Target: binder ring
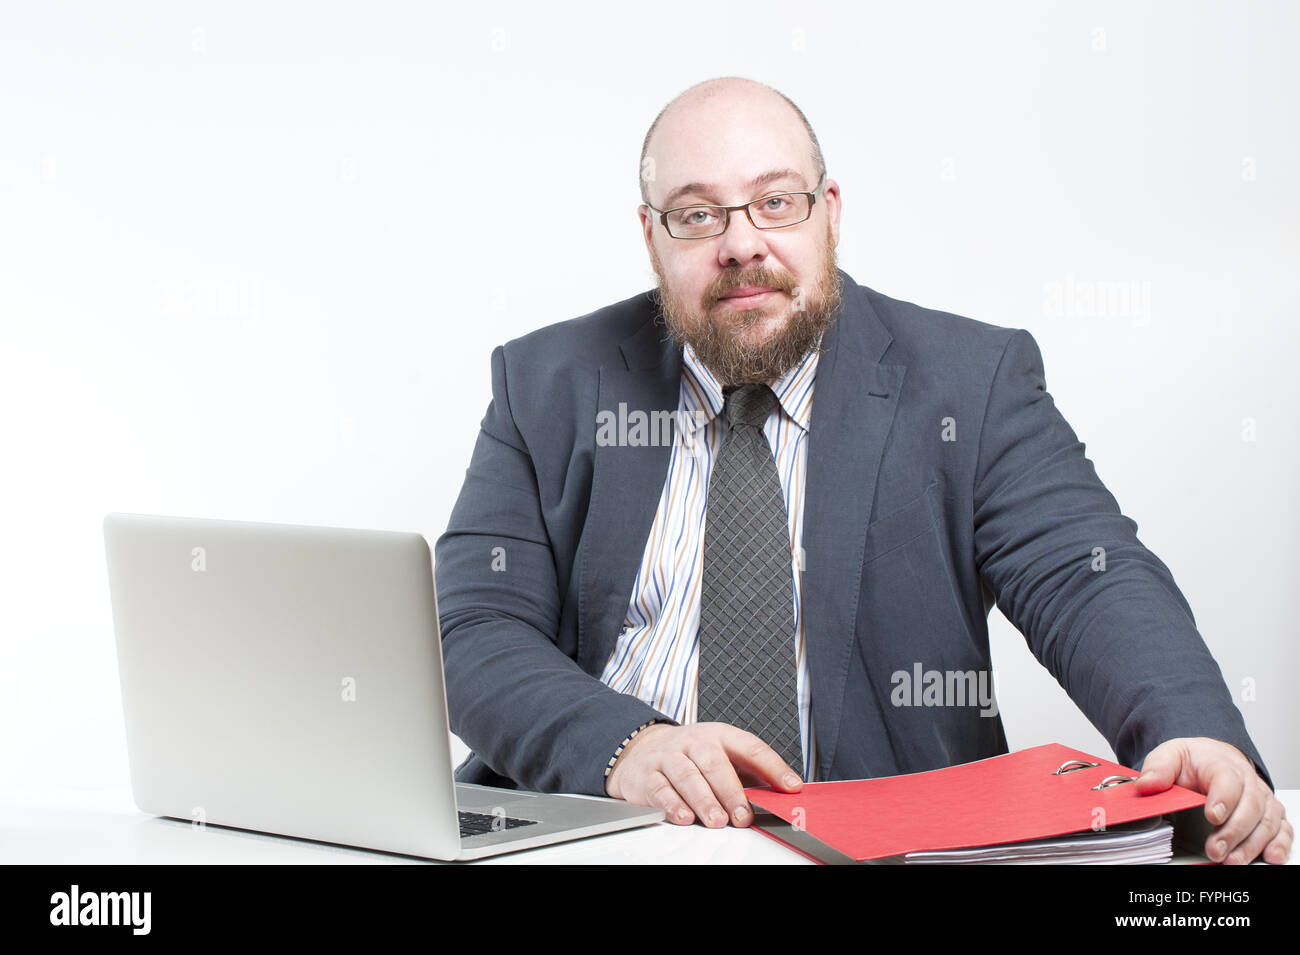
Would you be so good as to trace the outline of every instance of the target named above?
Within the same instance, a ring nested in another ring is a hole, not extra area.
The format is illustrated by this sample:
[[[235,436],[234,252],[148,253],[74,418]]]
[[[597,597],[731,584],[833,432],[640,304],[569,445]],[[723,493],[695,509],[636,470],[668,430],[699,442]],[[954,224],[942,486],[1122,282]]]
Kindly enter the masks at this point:
[[[1059,775],[1083,769],[1099,767],[1100,763],[1094,762],[1090,762],[1083,760],[1075,759],[1064,762],[1053,774]]]
[[[1099,790],[1119,785],[1136,781],[1138,777],[1134,776],[1113,775],[1107,777],[1099,784],[1090,788],[1093,790]]]

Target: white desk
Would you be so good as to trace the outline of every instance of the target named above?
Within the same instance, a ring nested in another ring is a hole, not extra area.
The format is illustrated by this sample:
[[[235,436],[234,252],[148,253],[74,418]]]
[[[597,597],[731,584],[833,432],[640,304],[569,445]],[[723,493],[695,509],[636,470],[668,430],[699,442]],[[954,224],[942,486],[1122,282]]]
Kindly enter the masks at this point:
[[[104,865],[108,864],[427,864],[429,860],[216,827],[197,827],[188,822],[151,816],[137,810],[128,790],[0,793],[0,864]],[[662,823],[649,827],[486,859],[473,864],[549,864],[595,863],[606,864],[810,864],[805,859],[757,832],[733,829],[708,830],[700,826],[680,827]],[[1300,790],[1278,791],[1290,820],[1300,819]],[[1175,856],[1175,862],[1198,862],[1201,858]],[[1289,864],[1297,864],[1298,851],[1294,849]]]

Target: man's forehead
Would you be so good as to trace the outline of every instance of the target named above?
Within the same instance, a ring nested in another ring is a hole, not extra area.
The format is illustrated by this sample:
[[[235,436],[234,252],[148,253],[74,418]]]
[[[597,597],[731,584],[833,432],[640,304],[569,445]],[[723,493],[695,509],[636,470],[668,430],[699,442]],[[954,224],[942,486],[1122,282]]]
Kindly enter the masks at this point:
[[[741,196],[740,202],[751,197],[754,191],[778,186],[800,191],[810,191],[814,187],[808,183],[805,173],[795,166],[776,164],[751,172],[752,167],[738,168],[734,174],[727,175],[715,165],[698,171],[700,178],[689,178],[684,175],[662,180],[662,184],[668,191],[663,201],[667,208],[684,201],[701,201],[726,204],[733,196]]]
[[[713,97],[702,102],[688,102],[668,110],[648,145],[647,157],[653,160],[654,192],[666,205],[679,204],[686,188],[707,189],[708,194],[692,193],[696,201],[737,203],[753,197],[748,190],[769,183],[771,173],[794,170],[790,188],[810,191],[816,184],[805,182],[812,169],[812,150],[806,129],[786,103],[766,94],[761,96],[743,95]]]

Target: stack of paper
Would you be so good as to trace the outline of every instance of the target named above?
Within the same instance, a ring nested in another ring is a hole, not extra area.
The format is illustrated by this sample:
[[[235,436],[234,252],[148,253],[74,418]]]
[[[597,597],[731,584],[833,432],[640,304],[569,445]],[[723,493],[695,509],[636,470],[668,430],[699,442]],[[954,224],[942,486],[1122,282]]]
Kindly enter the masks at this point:
[[[1173,827],[1158,817],[1116,827],[1110,831],[1089,832],[1031,841],[968,849],[910,852],[902,859],[906,864],[1165,864],[1172,858]]]

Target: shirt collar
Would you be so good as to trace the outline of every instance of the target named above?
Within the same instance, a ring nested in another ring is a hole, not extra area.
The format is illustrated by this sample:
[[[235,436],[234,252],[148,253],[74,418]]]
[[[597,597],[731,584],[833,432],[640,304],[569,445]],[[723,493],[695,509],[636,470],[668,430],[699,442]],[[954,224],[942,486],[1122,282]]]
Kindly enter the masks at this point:
[[[722,411],[724,404],[722,388],[718,381],[697,357],[692,347],[688,343],[683,350],[682,394],[685,426],[692,432],[705,426]],[[810,424],[813,390],[821,344],[820,340],[799,363],[788,370],[771,386],[784,413],[807,433]]]

